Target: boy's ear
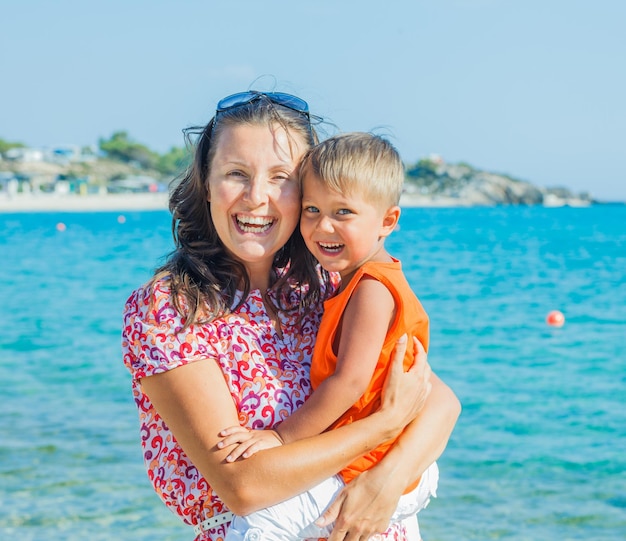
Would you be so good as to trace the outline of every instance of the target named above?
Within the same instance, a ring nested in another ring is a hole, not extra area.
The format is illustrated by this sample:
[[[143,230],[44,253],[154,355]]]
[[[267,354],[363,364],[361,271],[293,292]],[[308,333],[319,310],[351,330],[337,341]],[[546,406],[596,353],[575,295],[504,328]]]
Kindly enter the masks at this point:
[[[395,229],[398,223],[401,212],[400,206],[391,206],[385,213],[380,231],[380,235],[383,237],[390,235]]]

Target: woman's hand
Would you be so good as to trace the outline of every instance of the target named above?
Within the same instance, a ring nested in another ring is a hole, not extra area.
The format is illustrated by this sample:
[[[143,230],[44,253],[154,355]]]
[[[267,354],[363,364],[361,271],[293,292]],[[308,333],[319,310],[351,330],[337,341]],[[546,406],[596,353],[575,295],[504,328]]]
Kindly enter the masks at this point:
[[[421,343],[417,339],[413,338],[415,357],[414,363],[408,371],[404,373],[403,362],[407,344],[407,338],[405,334],[398,340],[391,365],[382,393],[382,398],[380,412],[390,415],[391,426],[397,426],[399,432],[414,419],[418,416],[424,406],[432,387],[430,382],[431,370],[427,360],[427,355]]]
[[[328,541],[336,541],[368,539],[373,535],[385,532],[389,526],[390,520],[408,483],[406,476],[394,474],[384,467],[377,466],[361,474],[345,487],[316,523],[322,527],[336,522]],[[415,362],[406,373],[403,369],[403,361],[407,343],[406,335],[398,341],[383,392],[381,410],[392,416],[390,422],[396,423],[400,431],[419,415],[431,390],[430,376],[431,372],[425,351],[420,342],[414,338],[415,354]]]
[[[374,535],[385,532],[389,526],[390,521],[405,487],[405,480],[399,483],[397,478],[377,475],[377,470],[374,468],[359,475],[342,490],[333,502],[316,522],[320,527],[336,522],[328,541],[347,541],[367,539]]]

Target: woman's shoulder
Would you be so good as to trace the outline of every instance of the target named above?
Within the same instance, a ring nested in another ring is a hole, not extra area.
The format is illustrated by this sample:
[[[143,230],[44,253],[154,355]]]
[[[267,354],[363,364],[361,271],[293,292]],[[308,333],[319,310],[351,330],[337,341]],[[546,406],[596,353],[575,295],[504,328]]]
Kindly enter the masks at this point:
[[[125,315],[134,314],[136,315],[143,314],[143,319],[151,315],[157,318],[162,312],[164,308],[172,307],[171,291],[169,275],[152,279],[132,291],[126,302],[124,311]]]
[[[169,279],[160,277],[152,280],[132,291],[125,305],[122,335],[122,345],[125,363],[135,378],[139,379],[160,372],[167,371],[185,364],[215,356],[211,340],[212,328],[210,324],[185,325],[185,317],[179,310],[180,302],[175,303],[173,299]]]

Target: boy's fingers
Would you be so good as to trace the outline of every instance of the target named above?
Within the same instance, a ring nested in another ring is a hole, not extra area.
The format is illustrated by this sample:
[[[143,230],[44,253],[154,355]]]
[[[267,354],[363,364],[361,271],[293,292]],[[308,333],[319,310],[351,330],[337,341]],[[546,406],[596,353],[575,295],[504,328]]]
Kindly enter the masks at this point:
[[[251,435],[249,431],[233,433],[223,437],[217,444],[217,448],[223,448],[232,445],[239,444],[243,444],[251,439]]]
[[[233,434],[250,432],[248,428],[237,425],[235,426],[227,427],[219,432],[219,436],[224,437]]]

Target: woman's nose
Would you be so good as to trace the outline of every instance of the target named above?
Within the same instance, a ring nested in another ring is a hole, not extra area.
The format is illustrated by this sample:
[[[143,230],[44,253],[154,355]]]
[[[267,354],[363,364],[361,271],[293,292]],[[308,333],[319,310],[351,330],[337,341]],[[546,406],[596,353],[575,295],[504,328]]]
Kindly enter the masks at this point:
[[[268,197],[268,183],[263,181],[262,179],[252,178],[249,182],[243,198],[252,206],[258,206],[264,203]]]

